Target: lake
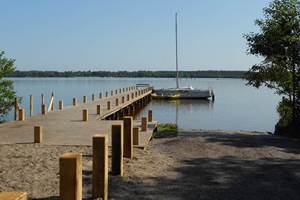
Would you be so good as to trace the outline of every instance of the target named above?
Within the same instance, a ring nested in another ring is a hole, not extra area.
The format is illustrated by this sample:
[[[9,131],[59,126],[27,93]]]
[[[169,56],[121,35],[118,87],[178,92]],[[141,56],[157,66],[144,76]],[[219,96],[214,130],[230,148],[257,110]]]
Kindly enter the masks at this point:
[[[258,89],[245,85],[246,81],[241,79],[208,79],[203,78],[199,79],[180,79],[180,86],[191,86],[202,89],[213,88],[216,97],[215,102],[199,100],[180,100],[174,101],[154,100],[148,105],[146,109],[152,109],[155,119],[163,123],[177,123],[179,128],[186,129],[232,130],[265,131],[272,132],[278,119],[278,115],[276,111],[276,107],[281,98],[271,90],[265,87]],[[34,114],[40,113],[40,97],[43,92],[47,104],[49,103],[51,92],[55,92],[56,103],[62,98],[65,106],[71,105],[73,96],[81,101],[83,95],[88,95],[91,100],[91,94],[95,93],[97,97],[100,92],[105,93],[105,91],[122,88],[140,83],[148,83],[156,88],[175,87],[175,79],[171,78],[90,78],[11,78],[14,82],[14,85],[18,95],[23,97],[22,105],[28,112],[29,108],[29,95],[33,95],[34,101]],[[7,118],[12,120],[12,112]],[[139,117],[146,114],[142,112]]]

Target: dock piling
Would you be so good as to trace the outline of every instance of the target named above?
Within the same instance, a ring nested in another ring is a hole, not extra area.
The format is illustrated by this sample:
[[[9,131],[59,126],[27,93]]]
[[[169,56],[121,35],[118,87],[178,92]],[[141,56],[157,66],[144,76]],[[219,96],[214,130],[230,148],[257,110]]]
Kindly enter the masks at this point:
[[[97,105],[97,115],[100,115],[101,111],[101,106],[99,105]]]
[[[42,143],[43,134],[42,136],[43,133],[42,132],[42,127],[40,126],[34,126],[34,143]]]
[[[82,155],[79,153],[64,153],[59,159],[59,170],[60,176],[59,175],[60,198],[62,200],[81,200],[82,198]]]
[[[142,117],[142,131],[147,131],[147,118],[146,117]]]
[[[63,100],[60,100],[59,103],[59,110],[63,110]]]
[[[33,114],[33,97],[34,96],[30,95],[30,118]]]
[[[83,121],[86,121],[84,122],[88,121],[88,109],[83,109],[82,111],[83,117]]]
[[[92,182],[92,193],[93,199],[102,198],[100,199],[107,200],[108,198],[108,140],[107,135],[95,135],[93,138],[93,161]]]
[[[75,106],[77,105],[77,101],[76,98],[73,98],[73,104],[72,102],[73,106]]]
[[[22,108],[21,109],[20,108],[18,113],[19,119],[19,121],[24,121],[25,119],[25,110],[26,109]]]
[[[112,143],[112,174],[114,175],[118,175],[123,176],[123,125],[121,124],[119,125],[112,125],[111,139]]]
[[[124,157],[131,159],[133,158],[133,118],[128,116],[126,116],[123,118],[124,138]]]
[[[153,115],[152,114],[152,110],[148,110],[148,122],[152,122],[153,118],[152,120]]]

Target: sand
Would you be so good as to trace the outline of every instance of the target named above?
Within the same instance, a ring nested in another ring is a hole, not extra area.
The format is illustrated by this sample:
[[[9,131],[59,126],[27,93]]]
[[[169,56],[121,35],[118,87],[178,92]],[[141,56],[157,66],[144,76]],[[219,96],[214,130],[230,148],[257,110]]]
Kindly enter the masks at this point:
[[[299,199],[300,193],[300,144],[298,140],[279,137],[260,133],[240,132],[181,132],[177,138],[153,139],[146,150],[136,149],[134,159],[130,160],[125,159],[125,177],[109,176],[109,199],[246,199]],[[27,191],[32,199],[58,199],[58,177],[58,157],[65,152],[75,151],[83,153],[83,192],[85,200],[91,197],[91,146],[49,146],[33,144],[14,144],[12,145],[0,145],[0,191]]]

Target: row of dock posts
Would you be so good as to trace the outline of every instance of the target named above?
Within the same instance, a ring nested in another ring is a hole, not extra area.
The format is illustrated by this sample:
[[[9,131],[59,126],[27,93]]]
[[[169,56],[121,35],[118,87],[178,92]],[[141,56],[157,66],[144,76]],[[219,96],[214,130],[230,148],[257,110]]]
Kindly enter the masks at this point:
[[[122,124],[116,124],[111,127],[111,167],[111,174],[115,176],[124,176],[124,165],[123,158],[133,159],[133,145],[138,144],[139,127],[133,127],[133,117],[125,116]],[[81,153],[74,152],[70,153],[66,153],[61,156],[59,160],[60,186],[60,199],[65,200],[73,199],[78,200],[82,200],[82,157]],[[100,199],[107,200],[108,198],[108,147],[108,138],[107,134],[93,135],[92,146],[93,159],[92,172],[92,199]],[[142,131],[147,128],[147,118],[145,117],[142,121]],[[152,110],[148,114],[148,121],[152,120]]]
[[[49,107],[46,106],[45,101],[44,94],[41,94],[41,113],[42,115],[46,115],[48,111],[49,112],[54,111],[55,107],[55,104],[54,93],[52,92],[50,100]],[[25,119],[25,109],[20,107],[19,104],[19,97],[16,97],[14,102],[14,120],[24,121]],[[29,98],[29,117],[33,116],[33,111],[34,109],[33,104],[33,100],[34,100],[32,95],[30,95]],[[122,91],[125,92],[133,90],[137,88],[135,86],[131,86],[121,89],[117,90],[116,88],[115,93],[115,94],[122,93]],[[59,100],[58,103],[58,110],[63,110],[64,108],[63,100]],[[77,99],[74,97],[72,100],[72,105],[75,106],[77,105]],[[87,96],[83,96],[83,103],[87,103],[88,99],[87,100]],[[92,101],[96,101],[96,98],[95,94],[92,94]],[[99,93],[99,99],[102,99],[102,93]],[[111,92],[111,96],[115,95],[114,94],[112,89]],[[116,104],[118,105],[120,100],[116,100]],[[106,97],[108,97],[108,92],[106,92]],[[129,96],[127,94],[127,100],[129,100]],[[122,97],[122,103],[124,103],[124,99]],[[134,97],[133,93],[132,95],[132,99]]]

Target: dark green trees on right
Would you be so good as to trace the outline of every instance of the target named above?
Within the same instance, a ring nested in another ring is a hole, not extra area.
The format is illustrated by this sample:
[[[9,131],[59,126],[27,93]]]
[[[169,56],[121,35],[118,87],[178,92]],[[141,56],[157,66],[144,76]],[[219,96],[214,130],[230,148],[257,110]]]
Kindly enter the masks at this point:
[[[259,32],[245,35],[248,45],[248,53],[264,58],[262,62],[252,67],[249,71],[247,75],[248,84],[257,87],[264,85],[270,88],[275,89],[276,93],[283,96],[282,100],[279,104],[277,109],[280,115],[280,119],[276,126],[275,134],[296,135],[300,135],[300,86],[299,82],[300,68],[300,8],[298,0],[274,0],[268,7],[264,9],[264,19],[256,20],[256,24],[259,28]]]

